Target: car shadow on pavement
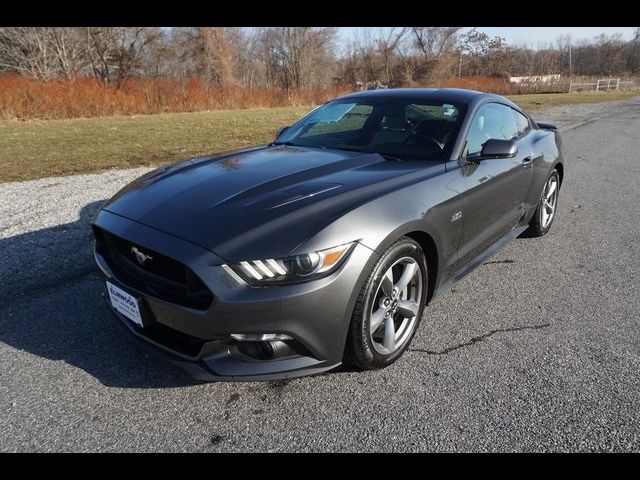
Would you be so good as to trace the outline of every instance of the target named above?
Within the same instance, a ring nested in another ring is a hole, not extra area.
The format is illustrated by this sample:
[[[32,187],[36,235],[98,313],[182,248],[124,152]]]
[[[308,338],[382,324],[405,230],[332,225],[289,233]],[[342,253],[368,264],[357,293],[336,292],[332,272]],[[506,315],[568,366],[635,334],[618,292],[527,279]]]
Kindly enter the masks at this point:
[[[0,341],[16,349],[50,360],[61,361],[85,371],[107,386],[130,388],[158,388],[194,385],[198,383],[179,368],[127,341],[101,296],[103,284],[94,264],[92,252],[93,243],[90,222],[103,201],[95,201],[81,208],[78,221],[0,239]],[[17,364],[10,367],[15,375],[24,375],[26,381],[30,375],[50,375],[54,378],[61,378],[58,365],[51,362],[26,362],[29,366]],[[23,356],[15,354],[16,361],[20,362]],[[37,372],[28,369],[39,368]]]

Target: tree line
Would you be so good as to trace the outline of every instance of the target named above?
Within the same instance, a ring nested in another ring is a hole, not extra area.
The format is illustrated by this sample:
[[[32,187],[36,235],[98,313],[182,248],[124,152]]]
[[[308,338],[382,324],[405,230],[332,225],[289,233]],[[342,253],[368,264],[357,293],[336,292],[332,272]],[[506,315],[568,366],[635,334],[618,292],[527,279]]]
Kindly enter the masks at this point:
[[[593,39],[571,43],[569,36],[559,34],[555,43],[535,46],[507,44],[503,38],[486,34],[475,28],[465,31],[460,27],[407,27],[362,29],[351,41],[339,42],[337,29],[330,27],[270,27],[256,28],[220,27],[175,28],[165,29],[153,27],[1,27],[0,32],[0,73],[14,73],[45,81],[89,77],[119,89],[130,78],[168,78],[178,80],[199,77],[214,85],[235,86],[249,88],[278,88],[286,90],[336,85],[372,85],[401,86],[438,85],[452,78],[478,75],[503,77],[524,75],[567,74],[590,76],[637,75],[640,70],[640,27],[635,28],[633,39],[627,41],[616,35],[601,35]]]

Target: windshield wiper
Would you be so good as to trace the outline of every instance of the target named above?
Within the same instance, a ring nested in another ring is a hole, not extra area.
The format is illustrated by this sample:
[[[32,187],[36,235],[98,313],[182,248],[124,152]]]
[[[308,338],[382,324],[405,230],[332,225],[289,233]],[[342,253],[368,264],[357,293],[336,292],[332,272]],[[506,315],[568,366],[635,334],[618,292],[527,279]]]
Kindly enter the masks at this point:
[[[332,147],[321,145],[320,148],[341,150],[357,152],[364,153],[377,153],[385,159],[388,160],[400,162],[404,160],[397,156],[385,153],[375,152],[349,147]]]
[[[384,153],[376,152],[377,153],[385,159],[399,162],[402,162],[403,160],[402,158],[392,155]]]
[[[339,150],[356,152],[363,153],[367,153],[367,152],[360,149],[349,147],[343,147],[331,146],[321,145],[317,148],[330,149]]]
[[[308,148],[313,148],[332,149],[336,150],[349,151],[361,153],[377,153],[385,159],[388,160],[400,162],[404,160],[400,157],[385,153],[367,151],[351,147],[343,146],[337,147],[339,146],[315,145],[303,145]],[[303,146],[296,144],[286,141],[288,142],[273,142],[272,145],[299,146]]]
[[[398,161],[398,162],[403,161],[403,159],[397,156],[385,153],[375,152],[348,147],[329,147],[323,146],[323,148],[333,148],[338,150],[342,150],[358,152],[363,153],[377,153],[381,156],[387,160]]]

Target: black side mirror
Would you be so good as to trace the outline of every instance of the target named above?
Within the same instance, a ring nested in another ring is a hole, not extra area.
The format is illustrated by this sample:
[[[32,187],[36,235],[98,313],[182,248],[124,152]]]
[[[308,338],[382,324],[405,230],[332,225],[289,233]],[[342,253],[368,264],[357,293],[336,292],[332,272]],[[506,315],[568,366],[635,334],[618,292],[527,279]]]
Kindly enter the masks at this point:
[[[283,126],[279,128],[276,133],[275,138],[277,141],[277,138],[289,128],[289,126]]]
[[[480,159],[503,158],[512,158],[518,153],[518,149],[517,145],[514,141],[510,140],[490,139],[485,142],[480,153]]]

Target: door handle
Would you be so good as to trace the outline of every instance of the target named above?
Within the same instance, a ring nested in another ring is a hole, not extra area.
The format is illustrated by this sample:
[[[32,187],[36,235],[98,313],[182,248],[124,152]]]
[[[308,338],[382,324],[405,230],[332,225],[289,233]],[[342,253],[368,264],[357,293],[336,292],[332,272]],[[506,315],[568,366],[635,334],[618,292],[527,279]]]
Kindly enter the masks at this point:
[[[522,166],[526,166],[525,167],[529,165],[533,162],[533,157],[531,156],[527,156],[529,157],[525,157],[522,161]]]

